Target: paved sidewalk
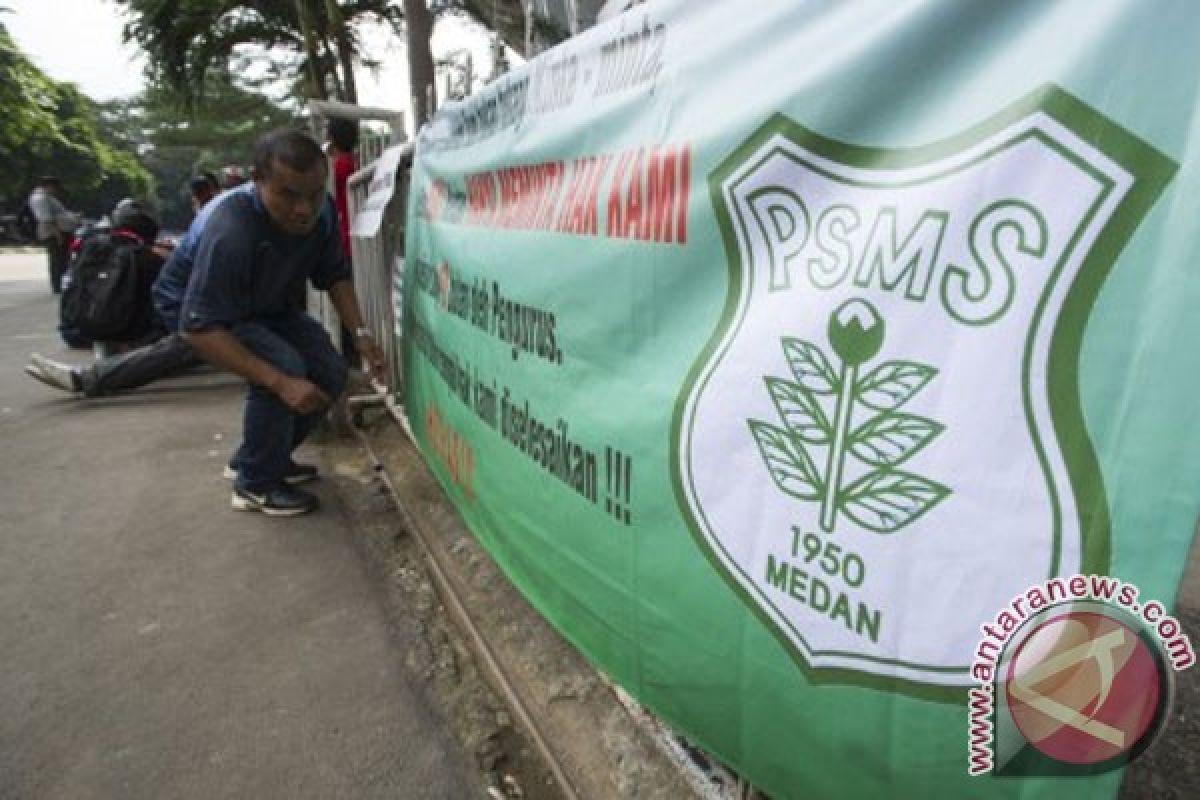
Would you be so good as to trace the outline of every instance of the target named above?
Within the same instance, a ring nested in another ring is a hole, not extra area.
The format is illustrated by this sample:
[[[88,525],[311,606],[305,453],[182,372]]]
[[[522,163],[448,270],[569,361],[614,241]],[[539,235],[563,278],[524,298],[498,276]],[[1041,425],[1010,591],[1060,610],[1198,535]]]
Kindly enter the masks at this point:
[[[55,309],[39,256],[0,255],[0,709],[0,798],[468,798],[481,796],[474,766],[445,730],[403,667],[404,642],[395,639],[349,533],[335,496],[318,482],[323,511],[288,521],[232,512],[220,468],[237,440],[241,390],[235,379],[213,373],[191,375],[108,401],[80,401],[37,384],[20,372],[30,350],[63,355],[54,330]]]

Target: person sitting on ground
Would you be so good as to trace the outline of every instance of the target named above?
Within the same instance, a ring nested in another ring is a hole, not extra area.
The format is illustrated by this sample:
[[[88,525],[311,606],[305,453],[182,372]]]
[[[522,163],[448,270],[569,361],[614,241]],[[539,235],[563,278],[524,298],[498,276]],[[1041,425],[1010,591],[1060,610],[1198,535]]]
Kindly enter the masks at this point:
[[[152,246],[159,228],[156,220],[140,202],[127,197],[115,207],[107,226],[93,228],[79,236],[81,244],[63,278],[63,292],[60,304],[59,332],[69,347],[89,346],[101,336],[111,350],[128,349],[158,338],[163,334],[152,306],[151,287],[165,260]],[[25,371],[40,381],[46,377],[34,362]],[[93,329],[96,324],[103,325],[103,330]]]
[[[117,245],[118,249],[127,248],[134,268],[136,298],[124,329],[107,337],[112,349],[124,351],[158,340],[168,333],[155,312],[152,296],[152,288],[167,258],[157,244],[159,225],[148,207],[140,201],[125,197],[115,208],[111,216],[111,231],[107,234]],[[78,263],[81,267],[85,262],[86,253],[81,252]]]
[[[61,201],[62,183],[56,176],[44,176],[29,197],[28,204],[37,222],[36,239],[46,250],[47,254],[51,289],[56,295],[62,291],[62,278],[67,266],[69,238],[80,222],[80,215],[67,210]]]
[[[92,340],[83,334],[75,323],[72,310],[65,306],[70,303],[70,293],[74,278],[74,269],[83,246],[90,238],[98,234],[108,234],[112,229],[111,215],[107,214],[93,223],[86,224],[77,229],[68,247],[67,265],[60,282],[62,293],[59,303],[59,333],[65,344],[72,349],[90,349],[94,346]]]
[[[302,131],[281,129],[263,136],[255,146],[253,193],[237,193],[220,204],[199,238],[193,270],[180,311],[180,331],[200,354],[215,365],[239,375],[248,381],[242,441],[231,465],[237,474],[230,503],[235,510],[256,511],[275,516],[302,514],[316,509],[316,497],[289,484],[288,477],[299,468],[290,456],[346,386],[347,364],[334,348],[325,329],[295,302],[305,281],[328,293],[341,320],[356,331],[358,349],[376,379],[385,373],[382,353],[365,326],[337,229],[336,213],[326,189],[328,165],[318,143]]]
[[[194,220],[178,246],[172,253],[151,288],[152,301],[159,325],[165,335],[153,342],[120,354],[97,360],[91,366],[80,368],[70,366],[34,352],[25,373],[50,386],[90,398],[106,397],[176,375],[204,363],[178,331],[178,312],[191,270],[199,236],[214,210],[231,193],[225,193],[206,205]],[[254,189],[248,184],[240,190],[244,193]]]

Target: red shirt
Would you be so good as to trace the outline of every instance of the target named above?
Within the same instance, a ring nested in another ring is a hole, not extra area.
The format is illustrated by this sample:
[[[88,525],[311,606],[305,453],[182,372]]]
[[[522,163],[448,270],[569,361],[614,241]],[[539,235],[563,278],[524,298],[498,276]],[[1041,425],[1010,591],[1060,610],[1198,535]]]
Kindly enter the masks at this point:
[[[351,256],[350,231],[350,223],[348,205],[348,194],[347,183],[349,178],[357,169],[357,161],[353,154],[345,153],[340,153],[332,157],[332,163],[334,179],[334,198],[339,220],[339,228],[343,250],[348,260]]]

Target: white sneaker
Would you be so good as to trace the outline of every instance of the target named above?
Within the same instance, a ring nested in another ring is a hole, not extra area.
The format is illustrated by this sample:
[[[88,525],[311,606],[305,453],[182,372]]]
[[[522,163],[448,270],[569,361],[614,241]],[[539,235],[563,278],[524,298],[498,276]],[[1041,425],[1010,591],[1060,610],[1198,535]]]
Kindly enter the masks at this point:
[[[77,393],[82,390],[81,380],[77,371],[67,365],[52,360],[35,353],[31,355],[30,363],[24,367],[24,372],[37,380],[49,386],[68,392]]]

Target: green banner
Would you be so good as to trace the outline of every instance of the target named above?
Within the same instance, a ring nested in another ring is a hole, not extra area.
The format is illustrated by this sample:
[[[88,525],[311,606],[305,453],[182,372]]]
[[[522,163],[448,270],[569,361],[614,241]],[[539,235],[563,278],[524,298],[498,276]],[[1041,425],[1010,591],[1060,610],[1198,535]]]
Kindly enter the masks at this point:
[[[1182,361],[1186,343],[1200,340],[1196,167],[1199,19],[1191,3],[824,0],[735,3],[657,0],[568,41],[463,102],[446,107],[419,135],[411,182],[403,308],[406,405],[421,447],[469,526],[528,598],[597,665],[655,711],[775,797],[1098,797],[1115,793],[1119,771],[1074,778],[970,776],[968,689],[1001,680],[1005,662],[987,662],[983,628],[1031,588],[1078,575],[1112,575],[1168,606],[1176,594],[1198,512],[1200,426],[1193,424],[1197,374]],[[1099,714],[1113,677],[1109,680],[1078,704],[1082,714]],[[1042,702],[1027,680],[1020,696]]]

